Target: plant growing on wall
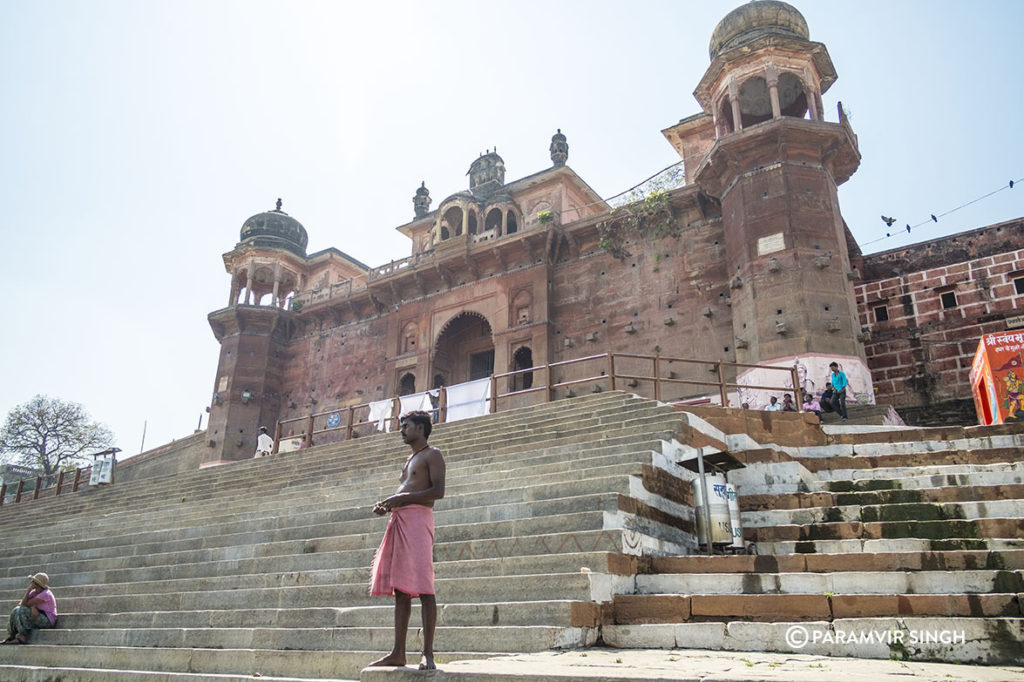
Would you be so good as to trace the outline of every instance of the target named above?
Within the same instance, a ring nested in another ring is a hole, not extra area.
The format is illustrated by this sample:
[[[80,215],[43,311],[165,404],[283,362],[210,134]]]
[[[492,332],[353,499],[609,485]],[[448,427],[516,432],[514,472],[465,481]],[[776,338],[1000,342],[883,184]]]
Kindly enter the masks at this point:
[[[598,223],[597,227],[601,240],[599,246],[621,261],[632,255],[626,246],[627,242],[632,239],[652,241],[669,237],[678,237],[680,232],[667,190],[656,190],[650,192],[640,200],[614,208],[609,213],[607,219]]]

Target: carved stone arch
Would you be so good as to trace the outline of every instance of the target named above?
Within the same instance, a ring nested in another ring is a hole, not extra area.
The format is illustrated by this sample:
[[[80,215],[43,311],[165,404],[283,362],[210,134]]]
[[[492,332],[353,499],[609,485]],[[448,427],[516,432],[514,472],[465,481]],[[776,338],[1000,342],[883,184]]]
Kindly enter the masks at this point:
[[[533,301],[532,292],[528,289],[521,289],[513,294],[509,308],[510,316],[509,327],[532,323],[533,319],[532,305]]]
[[[484,223],[484,232],[492,230],[499,236],[503,233],[501,228],[503,219],[503,211],[501,206],[492,206],[487,208]]]
[[[419,326],[416,321],[409,321],[403,325],[402,329],[399,336],[399,347],[398,352],[402,354],[414,352],[418,350],[419,331]]]
[[[506,210],[506,234],[513,234],[519,231],[519,227],[523,223],[522,216],[516,207],[510,205]]]
[[[473,310],[463,310],[453,315],[440,329],[434,341],[432,359],[431,376],[441,376],[447,386],[491,375],[494,370],[494,355],[493,326],[485,315]]]
[[[411,372],[405,372],[400,378],[398,384],[398,392],[400,396],[409,395],[416,392],[416,376]]]
[[[781,114],[785,116],[804,118],[810,110],[808,102],[808,94],[812,91],[799,75],[789,71],[784,71],[779,75],[777,87]]]
[[[769,86],[763,74],[754,74],[740,84],[738,91],[739,106],[742,119],[742,125],[744,129],[771,119],[773,115]]]
[[[515,348],[512,353],[511,365],[508,371],[515,372],[520,372],[535,366],[531,347],[525,343]],[[534,372],[523,372],[509,376],[509,390],[514,391],[526,390],[533,387]]]

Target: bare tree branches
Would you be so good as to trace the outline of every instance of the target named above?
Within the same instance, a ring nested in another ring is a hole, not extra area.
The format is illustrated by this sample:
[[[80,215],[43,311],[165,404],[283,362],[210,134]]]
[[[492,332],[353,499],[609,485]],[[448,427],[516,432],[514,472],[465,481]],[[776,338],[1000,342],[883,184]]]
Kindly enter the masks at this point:
[[[6,421],[0,433],[0,452],[6,461],[40,469],[45,476],[80,463],[88,463],[87,455],[111,446],[115,438],[106,426],[91,420],[86,410],[81,404],[43,396],[37,396],[28,402],[14,408],[8,413]]]

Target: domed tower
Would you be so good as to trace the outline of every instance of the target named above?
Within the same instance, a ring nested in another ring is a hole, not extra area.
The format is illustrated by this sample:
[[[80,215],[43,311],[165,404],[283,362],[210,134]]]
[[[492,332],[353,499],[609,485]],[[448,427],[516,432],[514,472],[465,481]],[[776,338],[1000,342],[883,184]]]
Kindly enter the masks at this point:
[[[235,249],[223,255],[225,267],[231,277],[231,288],[227,307],[209,314],[208,318],[214,333],[222,348],[210,408],[208,450],[203,467],[253,457],[259,426],[264,425],[272,430],[280,413],[280,351],[284,345],[283,333],[292,295],[304,288],[306,255],[308,235],[301,223],[283,211],[278,198],[275,209],[254,215],[243,223]]]
[[[476,196],[485,196],[495,191],[504,185],[505,167],[503,160],[495,151],[489,151],[473,161],[467,174],[470,176],[470,191]]]
[[[824,120],[821,96],[838,77],[824,44],[811,41],[805,19],[792,5],[776,0],[756,0],[731,11],[715,28],[710,43],[711,64],[694,93],[703,108],[708,131],[714,131],[699,162],[687,175],[721,203],[737,362],[803,366],[809,381],[805,387],[821,391],[830,361],[837,360],[850,378],[853,391],[873,403],[873,391],[859,332],[846,229],[839,207],[837,189],[858,167],[860,159],[856,136],[840,111],[838,123]],[[700,125],[683,120],[677,128]],[[687,141],[680,140],[676,146],[682,154]]]

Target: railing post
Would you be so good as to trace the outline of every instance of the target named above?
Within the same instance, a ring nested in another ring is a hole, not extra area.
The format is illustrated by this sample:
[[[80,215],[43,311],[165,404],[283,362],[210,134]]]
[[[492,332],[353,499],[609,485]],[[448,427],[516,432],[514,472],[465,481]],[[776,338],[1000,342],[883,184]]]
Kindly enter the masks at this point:
[[[494,374],[490,376],[490,408],[489,412],[493,414],[497,412],[497,380]]]
[[[438,416],[438,423],[446,423],[447,415],[447,392],[446,387],[442,385],[439,389]]]
[[[799,375],[796,365],[791,370],[792,383],[794,388],[794,398],[796,410],[799,412],[803,411],[801,406],[803,405],[801,388],[799,384]]]
[[[616,390],[615,364],[614,361],[614,353],[609,353],[608,356],[609,373],[612,391]]]
[[[7,485],[5,482],[0,485],[0,506],[2,506],[6,497]]]
[[[314,417],[312,411],[307,420],[307,426],[304,439],[305,443],[305,448],[309,448],[313,446],[313,441],[312,437],[313,433]]]
[[[348,409],[345,440],[351,440],[353,435],[353,430],[354,418],[355,406],[351,404]]]
[[[33,500],[38,499],[42,482],[42,476],[37,476],[36,482],[33,494]]]
[[[660,352],[656,352],[654,359],[655,398],[660,403],[661,397],[660,356]]]
[[[274,445],[272,449],[272,454],[278,454],[279,450],[279,446],[281,438],[282,432],[282,424],[279,419],[276,424],[275,430],[274,441]]]
[[[716,362],[717,374],[719,384],[721,403],[722,407],[727,407],[727,394],[722,361]]]
[[[21,500],[23,489],[24,483],[24,479],[20,479],[17,488],[15,498],[15,503],[19,503]]]
[[[552,402],[552,378],[550,364],[545,364],[546,380],[546,392],[545,390],[546,398],[546,402]]]
[[[79,488],[80,481],[82,470],[80,467],[76,469],[75,478],[73,484],[72,492],[77,492]]]
[[[59,496],[63,483],[65,475],[65,471],[61,470],[59,473],[56,487],[55,496]]]

